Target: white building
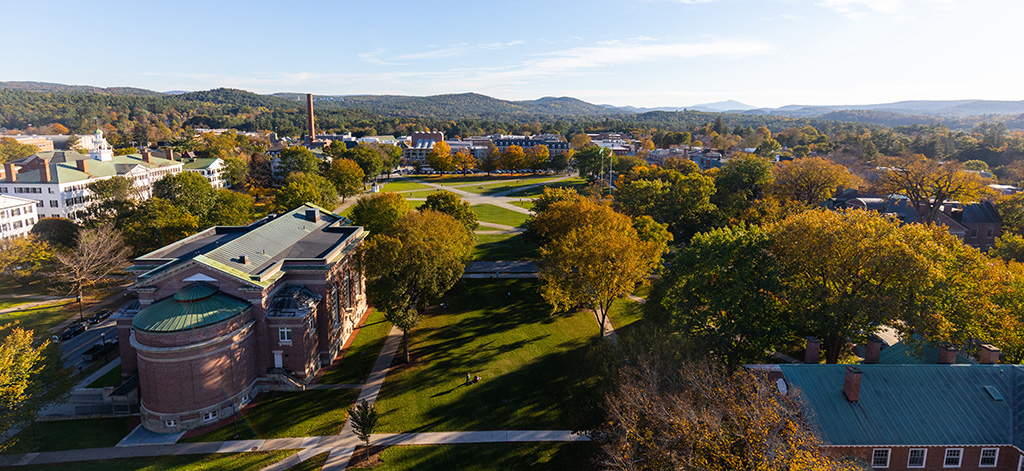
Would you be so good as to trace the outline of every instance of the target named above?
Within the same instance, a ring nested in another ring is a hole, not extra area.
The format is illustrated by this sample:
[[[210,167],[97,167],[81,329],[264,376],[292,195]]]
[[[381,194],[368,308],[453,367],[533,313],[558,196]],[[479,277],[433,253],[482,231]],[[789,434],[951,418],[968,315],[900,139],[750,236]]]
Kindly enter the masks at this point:
[[[231,185],[225,179],[223,173],[225,169],[225,164],[223,160],[219,158],[184,158],[182,161],[184,170],[200,174],[206,178],[214,188],[225,188]]]
[[[0,239],[5,239],[17,237],[23,237],[29,233],[37,220],[37,216],[35,212],[35,208],[37,204],[36,200],[4,195],[0,195]]]
[[[135,193],[144,200],[150,197],[153,183],[168,175],[183,171],[183,163],[155,157],[148,151],[138,154],[114,156],[109,146],[102,146],[86,154],[70,151],[41,152],[17,161],[4,164],[0,186],[0,195],[16,196],[36,201],[38,217],[57,217],[77,219],[80,212],[88,206],[90,193],[87,186],[91,183],[119,176],[133,181]]]

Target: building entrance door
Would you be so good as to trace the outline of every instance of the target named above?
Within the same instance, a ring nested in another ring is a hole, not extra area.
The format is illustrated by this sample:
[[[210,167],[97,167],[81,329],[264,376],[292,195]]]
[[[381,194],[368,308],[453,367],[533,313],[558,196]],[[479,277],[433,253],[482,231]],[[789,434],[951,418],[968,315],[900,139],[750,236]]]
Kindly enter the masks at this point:
[[[275,351],[273,352],[274,358],[274,368],[277,369],[283,369],[283,352],[281,351]]]

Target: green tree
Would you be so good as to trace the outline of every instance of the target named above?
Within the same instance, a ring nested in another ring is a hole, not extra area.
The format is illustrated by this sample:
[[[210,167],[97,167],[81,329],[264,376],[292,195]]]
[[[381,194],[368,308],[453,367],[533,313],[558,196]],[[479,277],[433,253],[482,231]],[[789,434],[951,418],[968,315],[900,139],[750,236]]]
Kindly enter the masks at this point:
[[[224,172],[225,178],[231,187],[236,188],[240,188],[249,180],[249,163],[237,157],[228,157],[223,160],[225,165]]]
[[[354,405],[349,411],[349,415],[353,430],[353,434],[367,445],[369,444],[369,440],[375,428],[380,416],[379,412],[365,400],[362,400],[360,404]]]
[[[783,346],[792,338],[792,329],[783,312],[784,290],[771,248],[772,241],[766,232],[754,226],[748,229],[740,227],[719,229],[696,235],[674,261],[671,270],[664,274],[660,291],[665,293],[649,304],[653,311],[667,318],[670,324],[684,335],[703,345],[732,369],[747,363],[759,363],[765,360],[765,354]]]
[[[78,225],[68,219],[62,218],[42,218],[32,227],[32,234],[41,241],[47,243],[51,246],[57,248],[70,248],[74,246],[79,229]]]
[[[320,162],[316,155],[306,148],[301,146],[294,146],[281,150],[277,167],[277,175],[281,178],[285,178],[295,172],[299,172],[309,174],[318,174]]]
[[[216,195],[214,189],[206,178],[196,172],[183,171],[179,173],[166,176],[153,184],[153,197],[164,199],[185,212],[195,217],[200,221],[205,221],[208,213],[215,203]]]
[[[383,233],[389,227],[411,211],[411,209],[406,201],[400,194],[391,192],[372,194],[357,201],[352,210],[351,219],[355,225],[361,226],[372,235]]]
[[[999,258],[1007,262],[1011,261],[1024,262],[1024,237],[1018,233],[1014,232],[1008,232],[994,239],[995,245],[988,253],[991,257]]]
[[[216,190],[215,195],[215,204],[208,214],[208,225],[238,226],[247,225],[254,221],[256,217],[255,202],[253,197],[243,193],[239,193],[228,189],[221,188]]]
[[[554,203],[541,217],[549,218],[564,215],[564,220],[556,222],[560,227],[540,250],[541,264],[542,296],[557,311],[569,311],[580,306],[592,309],[598,323],[600,336],[604,336],[608,323],[608,313],[614,300],[629,295],[659,264],[666,245],[641,239],[628,216],[614,212],[608,207],[585,200],[577,203],[565,202]]]
[[[292,173],[285,181],[285,185],[275,192],[273,207],[279,213],[287,212],[306,203],[310,203],[332,211],[337,203],[338,195],[337,190],[331,182],[318,174]]]
[[[704,227],[715,209],[715,205],[710,202],[715,192],[715,184],[712,178],[700,173],[693,173],[685,175],[669,170],[661,170],[656,173],[644,171],[643,176],[652,178],[634,180],[620,179],[615,196],[614,207],[620,211],[634,217],[648,215],[658,222],[667,224],[672,232],[685,240]]]
[[[31,145],[20,144],[16,139],[5,137],[0,137],[0,164],[17,160],[30,156],[38,152],[38,147]]]
[[[415,327],[427,304],[436,300],[451,288],[462,275],[473,248],[473,241],[469,232],[463,229],[462,223],[448,215],[435,211],[422,211],[407,214],[379,234],[363,243],[358,256],[367,277],[366,292],[369,300],[388,317],[395,320],[395,325],[403,330],[406,363],[409,359],[408,331]]]
[[[763,158],[773,158],[781,149],[781,145],[774,139],[767,137],[756,147],[755,154]]]
[[[848,341],[863,341],[881,325],[890,325],[896,320],[913,318],[920,301],[914,294],[927,292],[927,285],[933,276],[933,265],[927,258],[927,238],[916,241],[906,235],[908,230],[928,229],[918,225],[908,225],[906,231],[887,216],[872,212],[856,210],[842,211],[813,210],[790,216],[769,230],[769,236],[775,241],[774,252],[787,292],[786,297],[794,317],[800,319],[800,335],[813,335],[821,340],[827,362],[836,364]]]
[[[380,153],[370,147],[361,144],[345,152],[344,157],[351,160],[355,161],[363,171],[365,180],[367,181],[376,177],[381,174],[384,165]]]
[[[161,198],[152,198],[132,209],[125,218],[119,219],[128,223],[122,224],[122,229],[125,241],[133,248],[133,254],[138,255],[146,253],[199,232],[200,222],[198,218],[182,210],[168,201]]]
[[[343,203],[349,197],[354,196],[362,191],[365,175],[357,163],[353,160],[339,157],[332,160],[326,176],[335,186],[342,198]]]
[[[1024,193],[1019,193],[1000,199],[996,205],[996,209],[1002,220],[1003,226],[1002,228],[1004,232],[1009,232],[1021,235],[1024,235]]]
[[[595,145],[591,145],[575,153],[576,165],[580,175],[585,175],[596,179],[603,171],[608,172],[618,159],[611,150],[607,148],[603,148]]]
[[[447,214],[460,221],[470,233],[478,227],[478,218],[475,212],[472,211],[470,203],[463,200],[455,193],[448,191],[436,191],[431,193],[427,196],[426,201],[420,210],[432,210]]]

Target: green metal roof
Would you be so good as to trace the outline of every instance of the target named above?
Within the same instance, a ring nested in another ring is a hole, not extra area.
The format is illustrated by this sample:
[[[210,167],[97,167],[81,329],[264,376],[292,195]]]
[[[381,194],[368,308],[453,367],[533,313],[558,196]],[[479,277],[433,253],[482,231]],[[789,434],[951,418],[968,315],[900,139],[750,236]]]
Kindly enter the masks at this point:
[[[846,365],[787,365],[779,366],[789,386],[800,391],[808,420],[826,442],[836,445],[975,445],[1020,444],[1024,434],[1019,431],[1024,412],[1016,412],[1015,404],[1024,405],[1024,372],[1014,365],[857,365],[862,372],[858,403],[849,403],[843,392]],[[988,389],[994,390],[1006,400],[996,400]]]
[[[171,167],[181,163],[152,156],[150,163],[143,162],[141,154],[119,155],[115,156],[109,161],[103,161],[92,159],[88,155],[75,152],[60,152],[60,157],[56,155],[58,151],[36,153],[32,157],[45,160],[50,167],[51,181],[46,183],[68,183],[88,180],[92,178],[124,175],[137,166],[142,166],[148,168]],[[25,183],[41,183],[41,176],[37,169],[18,173],[17,181]],[[77,167],[77,160],[88,160],[88,173],[80,171]],[[31,158],[21,159],[25,162]]]
[[[923,346],[919,352],[902,341],[882,349],[879,358],[879,364],[937,364],[939,349],[935,347]],[[955,362],[957,364],[973,364],[970,360],[958,352]]]
[[[219,160],[218,158],[193,158],[191,159],[183,160],[184,165],[184,169],[195,170],[207,169]]]
[[[218,323],[234,317],[248,310],[252,306],[248,302],[223,294],[209,284],[200,282],[186,286],[172,296],[157,302],[141,310],[133,319],[132,324],[135,329],[151,332],[174,332],[194,329]]]

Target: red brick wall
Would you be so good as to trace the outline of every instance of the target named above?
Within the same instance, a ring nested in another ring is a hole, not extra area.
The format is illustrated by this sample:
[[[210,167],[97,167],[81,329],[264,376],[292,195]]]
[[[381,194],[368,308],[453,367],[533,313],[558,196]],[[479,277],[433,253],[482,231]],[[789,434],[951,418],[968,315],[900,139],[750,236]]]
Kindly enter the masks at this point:
[[[1014,446],[993,446],[1000,449],[997,460],[997,467],[979,468],[981,449],[993,447],[969,446],[878,446],[876,447],[827,447],[828,451],[839,456],[854,456],[870,464],[873,450],[877,448],[890,448],[889,468],[883,468],[889,471],[901,471],[944,470],[943,463],[946,448],[963,448],[960,468],[944,468],[948,470],[965,471],[1017,471],[1018,460],[1021,454]],[[909,453],[910,448],[927,448],[927,454],[924,468],[907,468]]]

